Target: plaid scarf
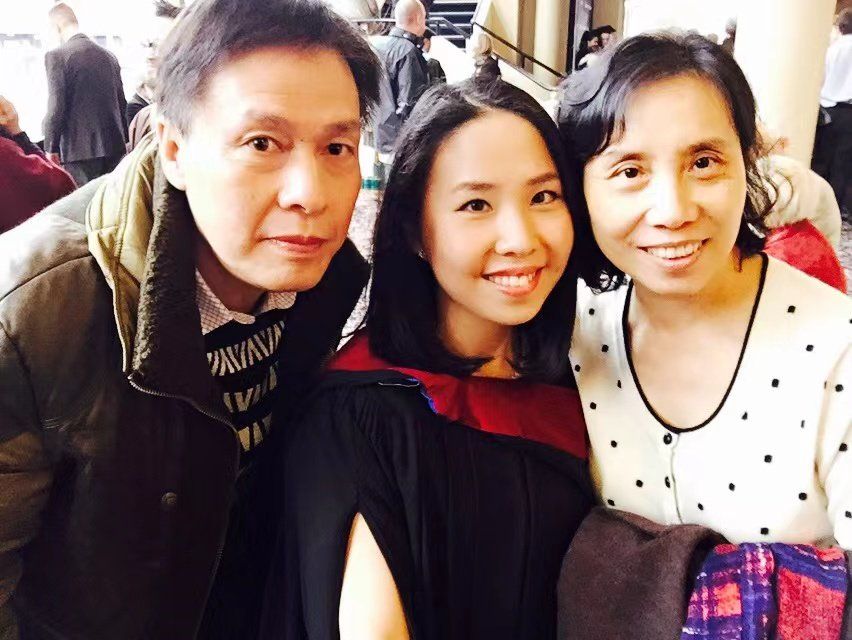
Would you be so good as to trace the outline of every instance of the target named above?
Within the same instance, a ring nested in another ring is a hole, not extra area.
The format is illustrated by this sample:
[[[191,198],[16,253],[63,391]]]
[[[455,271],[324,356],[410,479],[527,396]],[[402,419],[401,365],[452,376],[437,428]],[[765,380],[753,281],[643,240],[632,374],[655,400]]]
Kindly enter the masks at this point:
[[[706,559],[698,576],[689,603],[687,621],[682,631],[681,640],[835,640],[840,637],[847,589],[847,568],[844,551],[837,549],[820,549],[807,545],[746,543],[739,545],[719,544]]]

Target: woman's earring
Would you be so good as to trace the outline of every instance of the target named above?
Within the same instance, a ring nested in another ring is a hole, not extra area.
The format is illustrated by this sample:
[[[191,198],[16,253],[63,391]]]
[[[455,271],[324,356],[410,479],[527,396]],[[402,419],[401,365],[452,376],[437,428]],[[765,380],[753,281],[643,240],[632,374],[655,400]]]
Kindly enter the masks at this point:
[[[421,259],[425,260],[425,255],[422,248],[421,249],[417,251],[417,256]]]

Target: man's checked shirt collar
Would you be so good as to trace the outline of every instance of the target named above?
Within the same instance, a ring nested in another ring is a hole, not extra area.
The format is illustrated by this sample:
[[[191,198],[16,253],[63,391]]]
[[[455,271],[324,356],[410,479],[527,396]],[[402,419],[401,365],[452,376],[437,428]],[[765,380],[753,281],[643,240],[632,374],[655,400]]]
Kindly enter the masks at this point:
[[[212,291],[206,283],[200,273],[196,269],[196,289],[195,296],[201,319],[202,336],[232,321],[242,324],[253,324],[256,317],[268,311],[278,309],[289,309],[295,303],[296,293],[292,292],[269,292],[264,295],[255,314],[246,314],[229,310],[224,305]]]

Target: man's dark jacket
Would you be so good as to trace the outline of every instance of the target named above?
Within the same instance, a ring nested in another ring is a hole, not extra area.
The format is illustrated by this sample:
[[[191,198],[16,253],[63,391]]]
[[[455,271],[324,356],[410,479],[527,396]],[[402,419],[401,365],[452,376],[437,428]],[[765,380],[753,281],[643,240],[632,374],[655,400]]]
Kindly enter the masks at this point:
[[[383,153],[391,153],[393,149],[402,126],[419,98],[429,85],[429,77],[427,63],[419,47],[419,38],[413,34],[395,26],[387,37],[377,48],[377,52],[383,64],[385,73],[381,87],[381,96],[376,127],[376,148]]]
[[[125,118],[126,102],[118,62],[115,56],[82,34],[77,34],[59,47],[48,52],[45,57],[49,95],[48,108],[44,123],[45,151],[59,154],[63,163],[124,155],[127,124]]]
[[[85,640],[190,639],[196,634],[221,553],[238,466],[239,441],[207,363],[196,302],[193,245],[196,232],[185,195],[171,187],[159,172],[155,144],[148,140],[110,175],[79,190],[8,233],[0,235],[0,638],[13,637],[16,618],[22,640],[75,639]],[[336,344],[367,277],[367,265],[349,241],[335,257],[318,286],[300,295],[287,317],[280,355],[281,417],[289,412],[288,401],[301,397]]]

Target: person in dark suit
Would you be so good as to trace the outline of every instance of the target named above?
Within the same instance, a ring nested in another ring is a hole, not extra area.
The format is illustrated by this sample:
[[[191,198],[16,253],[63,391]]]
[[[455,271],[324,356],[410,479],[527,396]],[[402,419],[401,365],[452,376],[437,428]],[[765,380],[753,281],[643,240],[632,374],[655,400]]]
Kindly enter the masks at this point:
[[[118,62],[114,55],[93,42],[79,31],[77,19],[72,9],[64,3],[57,3],[49,12],[51,23],[62,44],[57,48],[47,53],[45,59],[49,92],[48,109],[44,124],[45,148],[52,160],[60,162],[80,186],[97,177],[111,171],[118,163],[125,151],[127,124],[125,118],[126,102]]]

